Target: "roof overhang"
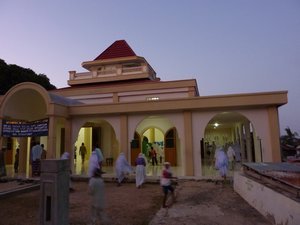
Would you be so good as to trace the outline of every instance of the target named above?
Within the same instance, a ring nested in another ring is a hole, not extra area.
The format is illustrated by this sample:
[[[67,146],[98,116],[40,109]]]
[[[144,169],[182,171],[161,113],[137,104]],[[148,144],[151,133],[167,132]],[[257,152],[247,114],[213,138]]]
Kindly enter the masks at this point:
[[[183,99],[170,100],[148,101],[104,104],[98,105],[80,105],[71,107],[69,112],[71,116],[78,116],[87,114],[92,115],[129,113],[150,113],[159,112],[182,111],[192,111],[223,110],[229,110],[240,109],[278,107],[287,103],[287,91],[280,91],[276,92],[267,92],[261,93],[243,94],[221,95],[217,96],[195,97]]]
[[[142,62],[146,63],[150,66],[146,60],[145,59],[145,58],[138,56],[131,56],[129,57],[124,57],[108,59],[99,60],[87,61],[81,63],[82,67],[90,71],[93,67],[107,65],[122,63],[133,62]]]

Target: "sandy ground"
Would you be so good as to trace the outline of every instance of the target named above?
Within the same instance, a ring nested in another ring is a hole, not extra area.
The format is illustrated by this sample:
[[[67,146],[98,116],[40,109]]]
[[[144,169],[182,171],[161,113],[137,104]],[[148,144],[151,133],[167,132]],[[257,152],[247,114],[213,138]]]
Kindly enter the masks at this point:
[[[150,225],[197,225],[270,225],[272,223],[262,216],[258,211],[253,208],[236,193],[233,190],[232,185],[228,184],[222,185],[221,183],[215,184],[215,182],[209,182],[205,181],[193,182],[187,181],[189,182],[181,182],[177,189],[178,193],[177,202],[167,209],[160,209],[156,215],[150,223]]]
[[[106,212],[111,220],[110,224],[115,225],[144,225],[148,224],[155,225],[161,224],[172,225],[181,225],[185,224],[194,225],[226,225],[262,225],[271,224],[237,194],[233,190],[230,184],[223,185],[205,181],[180,181],[176,188],[177,198],[177,202],[166,209],[161,208],[162,194],[159,184],[146,184],[142,189],[137,189],[134,183],[126,183],[118,188],[115,183],[105,183],[106,203]],[[0,200],[0,225],[27,225],[39,224],[39,190],[6,198]],[[88,224],[90,221],[90,197],[87,192],[87,182],[74,182],[75,192],[70,193],[69,218],[69,223],[75,225]],[[0,183],[1,190],[6,185],[11,185]]]

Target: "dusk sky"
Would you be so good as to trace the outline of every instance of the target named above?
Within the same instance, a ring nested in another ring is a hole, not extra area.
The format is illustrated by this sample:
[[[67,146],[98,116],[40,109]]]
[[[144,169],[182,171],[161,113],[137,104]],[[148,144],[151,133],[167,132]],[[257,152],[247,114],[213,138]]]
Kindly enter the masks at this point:
[[[185,1],[173,0],[134,0],[97,0],[53,0],[49,1],[29,0],[0,0],[0,58],[9,64],[14,64],[31,69],[39,74],[45,74],[57,88],[66,87],[69,76],[68,71],[86,72],[81,66],[82,61],[91,61],[115,41],[123,39],[129,44],[136,54],[145,58],[163,81],[189,79],[197,79],[199,91],[201,96],[288,90],[288,104],[280,107],[279,112],[281,133],[287,126],[300,135],[300,0],[189,0]]]

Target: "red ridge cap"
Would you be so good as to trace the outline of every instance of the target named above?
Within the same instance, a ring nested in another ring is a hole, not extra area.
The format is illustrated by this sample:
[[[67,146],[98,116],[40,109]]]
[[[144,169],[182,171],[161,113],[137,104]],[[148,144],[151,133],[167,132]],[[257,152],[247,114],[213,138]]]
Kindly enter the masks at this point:
[[[97,57],[93,61],[97,60],[110,59],[124,57],[136,56],[135,52],[134,52],[125,40],[117,40],[112,44]]]

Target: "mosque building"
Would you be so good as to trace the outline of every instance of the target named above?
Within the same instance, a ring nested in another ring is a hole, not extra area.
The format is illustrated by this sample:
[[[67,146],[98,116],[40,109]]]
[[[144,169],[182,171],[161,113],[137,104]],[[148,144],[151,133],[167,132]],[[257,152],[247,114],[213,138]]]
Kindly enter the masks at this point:
[[[106,166],[112,166],[120,152],[124,152],[129,162],[133,164],[138,154],[142,152],[148,157],[149,147],[153,146],[157,152],[159,164],[168,161],[173,166],[179,168],[179,175],[186,176],[206,177],[205,166],[209,164],[216,146],[221,145],[225,147],[232,143],[239,145],[239,151],[242,162],[281,162],[279,135],[280,137],[278,108],[287,103],[287,91],[282,91],[206,96],[201,96],[198,91],[196,79],[162,81],[145,58],[137,55],[125,40],[117,40],[93,60],[83,62],[82,66],[87,72],[69,71],[68,87],[48,91],[39,85],[31,82],[25,82],[14,86],[4,95],[0,97],[0,143],[6,150],[6,165],[13,165],[16,148],[20,148],[19,172],[30,177],[30,151],[33,142],[43,143],[47,151],[47,159],[57,159],[66,151],[70,152],[72,158],[71,167],[73,168],[80,163],[79,149],[82,143],[87,147],[87,160],[94,146],[98,144],[103,152]]]

